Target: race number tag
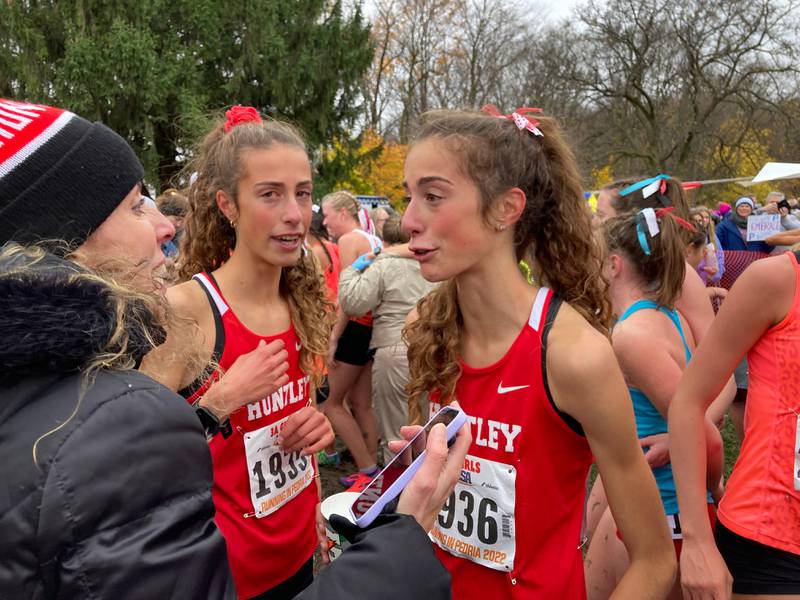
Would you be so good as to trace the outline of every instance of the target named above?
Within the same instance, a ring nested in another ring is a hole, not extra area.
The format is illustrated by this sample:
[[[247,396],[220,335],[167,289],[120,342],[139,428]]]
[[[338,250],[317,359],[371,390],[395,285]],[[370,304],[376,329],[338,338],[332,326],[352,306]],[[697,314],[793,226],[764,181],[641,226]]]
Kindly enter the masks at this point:
[[[794,453],[794,474],[793,472],[794,489],[800,491],[800,414],[797,415],[795,444]]]
[[[277,439],[288,417],[255,431],[244,433],[244,440],[251,492],[251,497],[256,517],[262,518],[274,512],[296,496],[314,480],[313,466],[310,457],[301,456],[299,452],[285,453],[277,443]]]
[[[666,515],[667,521],[668,526],[671,532],[672,540],[683,540],[679,514],[674,515]]]
[[[516,469],[510,465],[468,455],[458,483],[439,515],[430,534],[431,539],[442,549],[491,569],[509,572],[513,567],[516,546],[514,517]]]

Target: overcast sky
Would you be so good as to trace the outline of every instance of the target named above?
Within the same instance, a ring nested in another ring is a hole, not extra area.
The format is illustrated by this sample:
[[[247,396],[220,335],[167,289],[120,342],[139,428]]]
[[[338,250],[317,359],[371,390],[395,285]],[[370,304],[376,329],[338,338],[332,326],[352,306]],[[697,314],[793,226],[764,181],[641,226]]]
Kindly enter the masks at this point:
[[[551,20],[557,20],[568,16],[573,7],[578,3],[578,0],[538,0],[542,6],[544,6]]]

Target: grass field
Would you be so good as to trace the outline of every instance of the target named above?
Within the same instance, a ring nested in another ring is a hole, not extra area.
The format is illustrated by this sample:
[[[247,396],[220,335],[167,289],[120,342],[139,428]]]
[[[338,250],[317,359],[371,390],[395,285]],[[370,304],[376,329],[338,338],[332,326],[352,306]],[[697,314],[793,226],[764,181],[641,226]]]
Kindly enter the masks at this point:
[[[735,463],[738,457],[740,445],[733,424],[730,419],[726,417],[725,425],[721,431],[725,449],[725,459],[724,472],[726,482],[729,477]]]

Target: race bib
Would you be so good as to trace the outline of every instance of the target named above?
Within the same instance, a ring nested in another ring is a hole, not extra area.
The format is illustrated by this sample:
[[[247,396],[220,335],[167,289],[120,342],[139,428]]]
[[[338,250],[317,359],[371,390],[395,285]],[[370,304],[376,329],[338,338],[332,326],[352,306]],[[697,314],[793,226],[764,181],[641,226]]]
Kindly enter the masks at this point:
[[[666,515],[667,521],[668,526],[670,530],[672,539],[675,540],[683,540],[679,514],[674,515]]]
[[[797,415],[795,444],[794,453],[794,470],[793,475],[794,489],[800,492],[800,414]]]
[[[254,431],[243,434],[250,484],[252,504],[257,518],[262,518],[274,512],[295,497],[314,480],[313,464],[309,457],[301,456],[299,451],[286,454],[276,442],[288,416],[280,421]]]
[[[513,567],[516,546],[514,521],[516,468],[507,464],[467,455],[459,483],[445,504],[430,534],[431,539],[442,549],[456,556],[462,557],[491,569],[510,572]]]

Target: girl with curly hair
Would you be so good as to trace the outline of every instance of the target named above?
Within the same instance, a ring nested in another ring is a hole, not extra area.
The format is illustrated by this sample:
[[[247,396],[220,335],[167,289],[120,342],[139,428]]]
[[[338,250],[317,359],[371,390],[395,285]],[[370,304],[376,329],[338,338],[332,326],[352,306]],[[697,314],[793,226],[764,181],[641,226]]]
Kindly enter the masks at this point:
[[[308,155],[300,134],[289,125],[272,120],[263,121],[253,107],[233,107],[201,142],[191,169],[198,174],[188,193],[190,206],[181,247],[179,272],[184,282],[168,290],[168,300],[175,312],[198,323],[195,339],[169,333],[167,341],[148,361],[148,367],[161,381],[207,411],[211,429],[210,449],[214,464],[216,520],[226,539],[237,591],[241,598],[292,598],[311,582],[314,549],[325,536],[319,508],[319,488],[314,454],[334,440],[329,422],[313,405],[313,388],[320,380],[332,324],[322,276],[312,256],[304,254],[303,243],[312,215],[312,176]],[[204,359],[200,367],[191,368],[184,358],[199,349]]]
[[[674,577],[675,558],[654,482],[636,439],[633,414],[625,383],[607,338],[611,311],[600,274],[602,258],[583,197],[576,165],[557,123],[552,118],[526,116],[530,109],[504,116],[488,106],[489,113],[439,112],[426,115],[405,163],[405,185],[410,200],[403,221],[424,278],[444,282],[420,302],[406,329],[409,351],[411,416],[419,418],[418,399],[429,393],[432,411],[456,398],[472,422],[473,441],[459,482],[431,531],[438,555],[452,575],[454,599],[484,598],[489,589],[493,598],[583,598],[585,593],[580,534],[586,476],[594,457],[606,481],[607,493],[632,559],[616,590],[624,597],[657,598],[667,593]],[[517,264],[524,258],[532,266],[537,285],[530,285]]]

